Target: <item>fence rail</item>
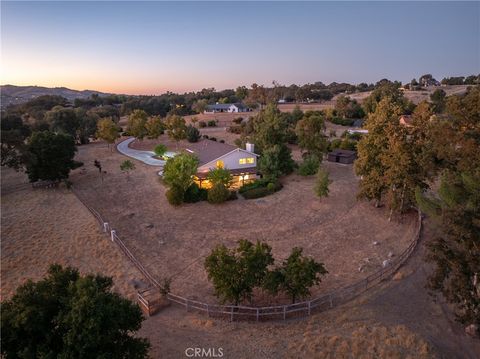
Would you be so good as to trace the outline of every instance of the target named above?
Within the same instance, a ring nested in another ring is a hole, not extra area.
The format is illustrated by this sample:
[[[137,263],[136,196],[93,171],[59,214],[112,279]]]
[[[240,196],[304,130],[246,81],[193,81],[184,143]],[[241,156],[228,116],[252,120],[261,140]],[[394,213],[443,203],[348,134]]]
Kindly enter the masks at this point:
[[[182,306],[188,311],[194,311],[204,313],[211,317],[218,317],[229,318],[232,322],[236,319],[265,320],[274,320],[308,316],[314,313],[329,309],[349,301],[391,276],[401,267],[414,251],[419,240],[422,227],[422,213],[417,209],[418,215],[417,224],[413,240],[403,252],[392,260],[387,266],[371,274],[365,278],[353,284],[335,290],[311,300],[292,304],[260,307],[253,307],[237,305],[223,305],[206,303],[190,299],[171,293],[166,296],[169,301]],[[82,203],[94,216],[99,222],[104,231],[110,234],[111,240],[117,244],[126,256],[144,276],[151,286],[137,293],[137,300],[146,313],[153,313],[152,307],[159,299],[148,299],[159,295],[160,284],[137,259],[109,225],[96,210],[87,205],[73,188],[73,192]]]

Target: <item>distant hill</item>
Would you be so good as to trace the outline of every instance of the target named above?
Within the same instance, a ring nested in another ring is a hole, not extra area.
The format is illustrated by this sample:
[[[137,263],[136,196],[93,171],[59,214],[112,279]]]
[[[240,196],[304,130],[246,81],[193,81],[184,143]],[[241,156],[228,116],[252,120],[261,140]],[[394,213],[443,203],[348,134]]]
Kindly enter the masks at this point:
[[[93,94],[97,94],[101,96],[109,95],[110,94],[91,90],[81,90],[83,91],[74,90],[63,87],[58,87],[52,88],[36,86],[26,86],[4,85],[0,85],[1,103],[1,107],[3,108],[11,104],[18,104],[26,102],[34,98],[45,95],[52,95],[61,96],[72,102],[77,98],[85,98],[89,97]]]

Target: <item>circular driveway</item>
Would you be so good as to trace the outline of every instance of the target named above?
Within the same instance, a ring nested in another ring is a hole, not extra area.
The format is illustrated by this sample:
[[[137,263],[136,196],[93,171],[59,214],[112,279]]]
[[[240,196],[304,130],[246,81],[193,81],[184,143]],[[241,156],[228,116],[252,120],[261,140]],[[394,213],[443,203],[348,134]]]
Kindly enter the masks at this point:
[[[121,142],[117,146],[117,150],[122,154],[140,161],[148,165],[155,166],[163,167],[167,161],[159,160],[152,157],[156,154],[152,151],[143,151],[130,148],[129,144],[135,140],[134,136],[127,139]]]

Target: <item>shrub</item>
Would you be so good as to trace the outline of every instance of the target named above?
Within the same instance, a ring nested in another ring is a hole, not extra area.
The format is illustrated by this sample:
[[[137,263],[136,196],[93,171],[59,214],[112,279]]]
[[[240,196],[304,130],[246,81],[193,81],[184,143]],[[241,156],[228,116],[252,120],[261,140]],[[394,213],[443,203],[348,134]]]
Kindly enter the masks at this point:
[[[203,135],[204,140],[205,139],[209,139],[209,136],[205,134],[206,135]]]
[[[332,137],[336,137],[336,131],[334,130],[330,130],[329,132],[329,136]]]
[[[200,134],[199,130],[195,127],[191,125],[190,124],[187,128],[186,133],[187,140],[192,143],[197,142],[200,138]]]
[[[267,184],[267,187],[266,187],[269,192],[273,193],[275,190],[275,184],[270,182],[270,183]]]
[[[187,203],[194,203],[207,200],[208,191],[204,188],[200,188],[196,183],[193,183],[187,190],[184,195],[184,202]]]
[[[217,126],[217,122],[214,120],[210,120],[209,122],[208,120],[207,126],[210,127],[215,127]]]
[[[257,187],[259,188],[254,188],[249,190],[242,193],[242,196],[246,199],[254,199],[263,197],[267,196],[272,193],[267,187]]]
[[[353,126],[354,122],[354,120],[352,119],[347,119],[336,117],[334,117],[330,119],[330,123],[331,122],[338,125],[347,126]]]
[[[318,170],[320,162],[318,158],[317,157],[312,155],[313,156],[309,156],[306,158],[304,160],[300,165],[297,171],[299,175],[304,176],[310,176],[315,174]]]
[[[238,125],[242,123],[243,119],[242,117],[238,117],[234,119],[233,120],[232,122]]]
[[[216,141],[218,140],[214,137],[213,137],[208,138],[212,141]]]
[[[230,191],[229,197],[228,197],[227,201],[236,200],[238,199],[237,192],[235,191]]]
[[[205,121],[199,121],[198,123],[200,128],[204,128],[208,126],[207,125]]]
[[[242,134],[243,130],[244,129],[240,126],[232,126],[228,127],[228,132],[236,134]]]
[[[172,186],[171,188],[166,191],[166,195],[168,202],[172,205],[177,206],[182,204],[184,200],[184,193],[182,189],[180,187],[176,186]]]
[[[324,197],[328,196],[329,190],[328,186],[331,182],[329,179],[329,173],[322,169],[320,169],[317,174],[317,177],[314,189],[315,192],[318,197]]]
[[[163,144],[158,144],[154,149],[154,154],[155,152],[156,156],[161,157],[166,153],[167,149],[167,147]]]
[[[208,202],[213,204],[217,204],[225,202],[228,199],[230,195],[230,191],[222,184],[218,183],[219,184],[215,184],[212,188],[208,190]]]
[[[225,143],[225,140],[221,139],[223,140],[218,141],[221,143]]]

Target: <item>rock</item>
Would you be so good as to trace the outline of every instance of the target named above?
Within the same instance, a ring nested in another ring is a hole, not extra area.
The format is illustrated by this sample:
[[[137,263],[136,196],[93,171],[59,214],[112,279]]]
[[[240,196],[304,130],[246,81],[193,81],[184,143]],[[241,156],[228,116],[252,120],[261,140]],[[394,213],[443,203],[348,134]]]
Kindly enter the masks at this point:
[[[359,266],[358,269],[359,272],[363,272],[364,266],[363,264]]]
[[[465,327],[465,333],[470,336],[472,337],[476,337],[479,336],[479,326],[475,324],[471,324]]]
[[[374,245],[379,245],[379,242],[378,241],[374,241],[373,244]]]
[[[392,279],[396,281],[403,279],[405,276],[406,275],[402,272],[399,272],[395,273],[395,274]]]
[[[151,229],[155,226],[153,224],[149,224],[145,227],[148,229]]]
[[[391,260],[389,259],[385,260],[382,262],[382,265],[384,268],[388,266],[389,264],[390,266]]]
[[[165,245],[165,241],[161,240],[160,239],[159,244],[164,245]]]
[[[130,218],[134,217],[135,213],[131,213],[127,216]]]
[[[370,263],[370,258],[364,258],[364,260],[366,263]]]
[[[389,252],[388,254],[388,258],[392,258],[394,256],[393,252]]]

